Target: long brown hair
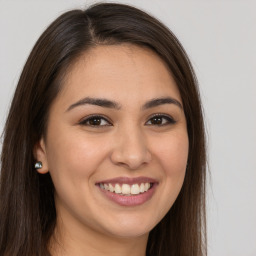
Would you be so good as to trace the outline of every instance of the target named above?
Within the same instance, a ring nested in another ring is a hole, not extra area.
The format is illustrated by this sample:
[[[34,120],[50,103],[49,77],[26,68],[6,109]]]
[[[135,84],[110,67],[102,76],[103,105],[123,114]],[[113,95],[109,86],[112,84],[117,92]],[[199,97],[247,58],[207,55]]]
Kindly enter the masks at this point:
[[[56,215],[54,200],[54,187],[49,174],[39,175],[34,168],[33,148],[46,131],[49,109],[61,88],[62,81],[68,68],[87,50],[98,45],[106,45],[128,43],[150,48],[160,56],[167,65],[178,86],[183,103],[189,139],[189,155],[184,183],[180,193],[173,206],[162,220],[150,233],[147,248],[147,255],[154,256],[180,255],[199,256],[206,255],[205,190],[206,160],[204,126],[197,81],[188,57],[180,43],[173,33],[160,22],[144,12],[128,5],[108,3],[94,5],[85,10],[75,10],[64,13],[51,24],[41,36],[34,47],[26,63],[18,83],[4,130],[1,160],[0,207],[0,255],[20,256],[49,255],[48,243],[55,227]]]

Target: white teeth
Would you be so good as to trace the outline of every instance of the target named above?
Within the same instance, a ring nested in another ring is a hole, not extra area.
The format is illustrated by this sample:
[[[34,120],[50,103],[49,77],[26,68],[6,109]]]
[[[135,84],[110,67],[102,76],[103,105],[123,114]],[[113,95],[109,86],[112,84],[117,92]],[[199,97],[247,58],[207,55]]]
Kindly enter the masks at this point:
[[[150,187],[150,183],[145,183],[145,185],[144,190],[147,191]]]
[[[143,193],[145,191],[145,187],[144,183],[141,183],[140,188],[140,193]]]
[[[119,194],[122,193],[122,190],[120,185],[118,184],[116,184],[115,187],[115,193]]]
[[[131,187],[127,184],[123,184],[122,187],[122,194],[127,194],[125,195],[130,194],[131,190]]]
[[[139,194],[140,193],[140,189],[138,184],[133,184],[131,187],[131,194]]]
[[[110,192],[114,192],[114,188],[111,183],[110,185],[109,183],[108,188],[108,189]]]
[[[121,184],[123,185],[118,184],[112,185],[110,182],[109,184],[103,183],[100,184],[100,188],[117,194],[128,195],[136,195],[142,193],[143,193],[149,190],[151,186],[150,183],[146,182],[148,183],[135,184],[130,185],[128,184]]]

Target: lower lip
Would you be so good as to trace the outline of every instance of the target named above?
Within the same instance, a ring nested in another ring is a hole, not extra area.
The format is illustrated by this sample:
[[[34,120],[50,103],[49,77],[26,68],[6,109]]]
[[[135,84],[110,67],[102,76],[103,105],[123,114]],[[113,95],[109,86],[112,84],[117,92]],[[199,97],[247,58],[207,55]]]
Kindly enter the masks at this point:
[[[147,191],[143,193],[135,195],[126,196],[114,193],[106,190],[99,187],[100,191],[109,199],[114,202],[122,206],[136,206],[141,205],[145,203],[149,200],[150,200],[154,193],[156,189],[157,184],[155,182],[152,187]]]

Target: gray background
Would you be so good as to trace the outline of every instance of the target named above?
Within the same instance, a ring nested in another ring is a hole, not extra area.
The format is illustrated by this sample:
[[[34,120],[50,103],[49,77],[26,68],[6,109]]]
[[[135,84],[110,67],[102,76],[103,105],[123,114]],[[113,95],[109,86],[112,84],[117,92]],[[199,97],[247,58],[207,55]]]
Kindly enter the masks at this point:
[[[256,113],[256,14],[256,2],[245,0],[185,0],[174,1],[170,0],[128,0],[126,1],[115,1],[130,4],[140,7],[154,15],[164,22],[178,37],[183,44],[191,59],[199,79],[201,92],[205,110],[209,149],[209,163],[211,174],[208,184],[208,240],[209,256],[256,256],[256,250]],[[0,131],[2,131],[4,123],[13,93],[22,68],[31,49],[39,36],[52,20],[65,11],[77,7],[82,7],[97,1],[73,0],[44,1],[40,0],[0,0]]]

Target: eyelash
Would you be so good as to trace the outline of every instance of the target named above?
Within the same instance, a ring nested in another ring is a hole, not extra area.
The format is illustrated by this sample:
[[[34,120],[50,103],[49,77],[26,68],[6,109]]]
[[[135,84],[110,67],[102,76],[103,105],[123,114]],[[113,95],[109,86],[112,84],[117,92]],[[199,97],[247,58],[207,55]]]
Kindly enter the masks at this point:
[[[80,125],[93,127],[96,128],[101,128],[107,126],[112,126],[112,125],[105,117],[98,115],[93,115],[85,119],[78,123],[80,124]],[[152,123],[152,119],[156,118],[160,118],[163,123],[163,119],[166,119],[166,122],[163,124],[151,124],[149,125],[156,126],[163,126],[175,124],[176,122],[172,117],[164,114],[156,114],[152,116],[151,116],[149,120],[145,123],[147,123],[151,120]],[[109,124],[104,125],[96,124],[88,124],[88,122],[92,121],[96,121],[95,120],[99,121],[101,124],[102,120],[103,120]]]

